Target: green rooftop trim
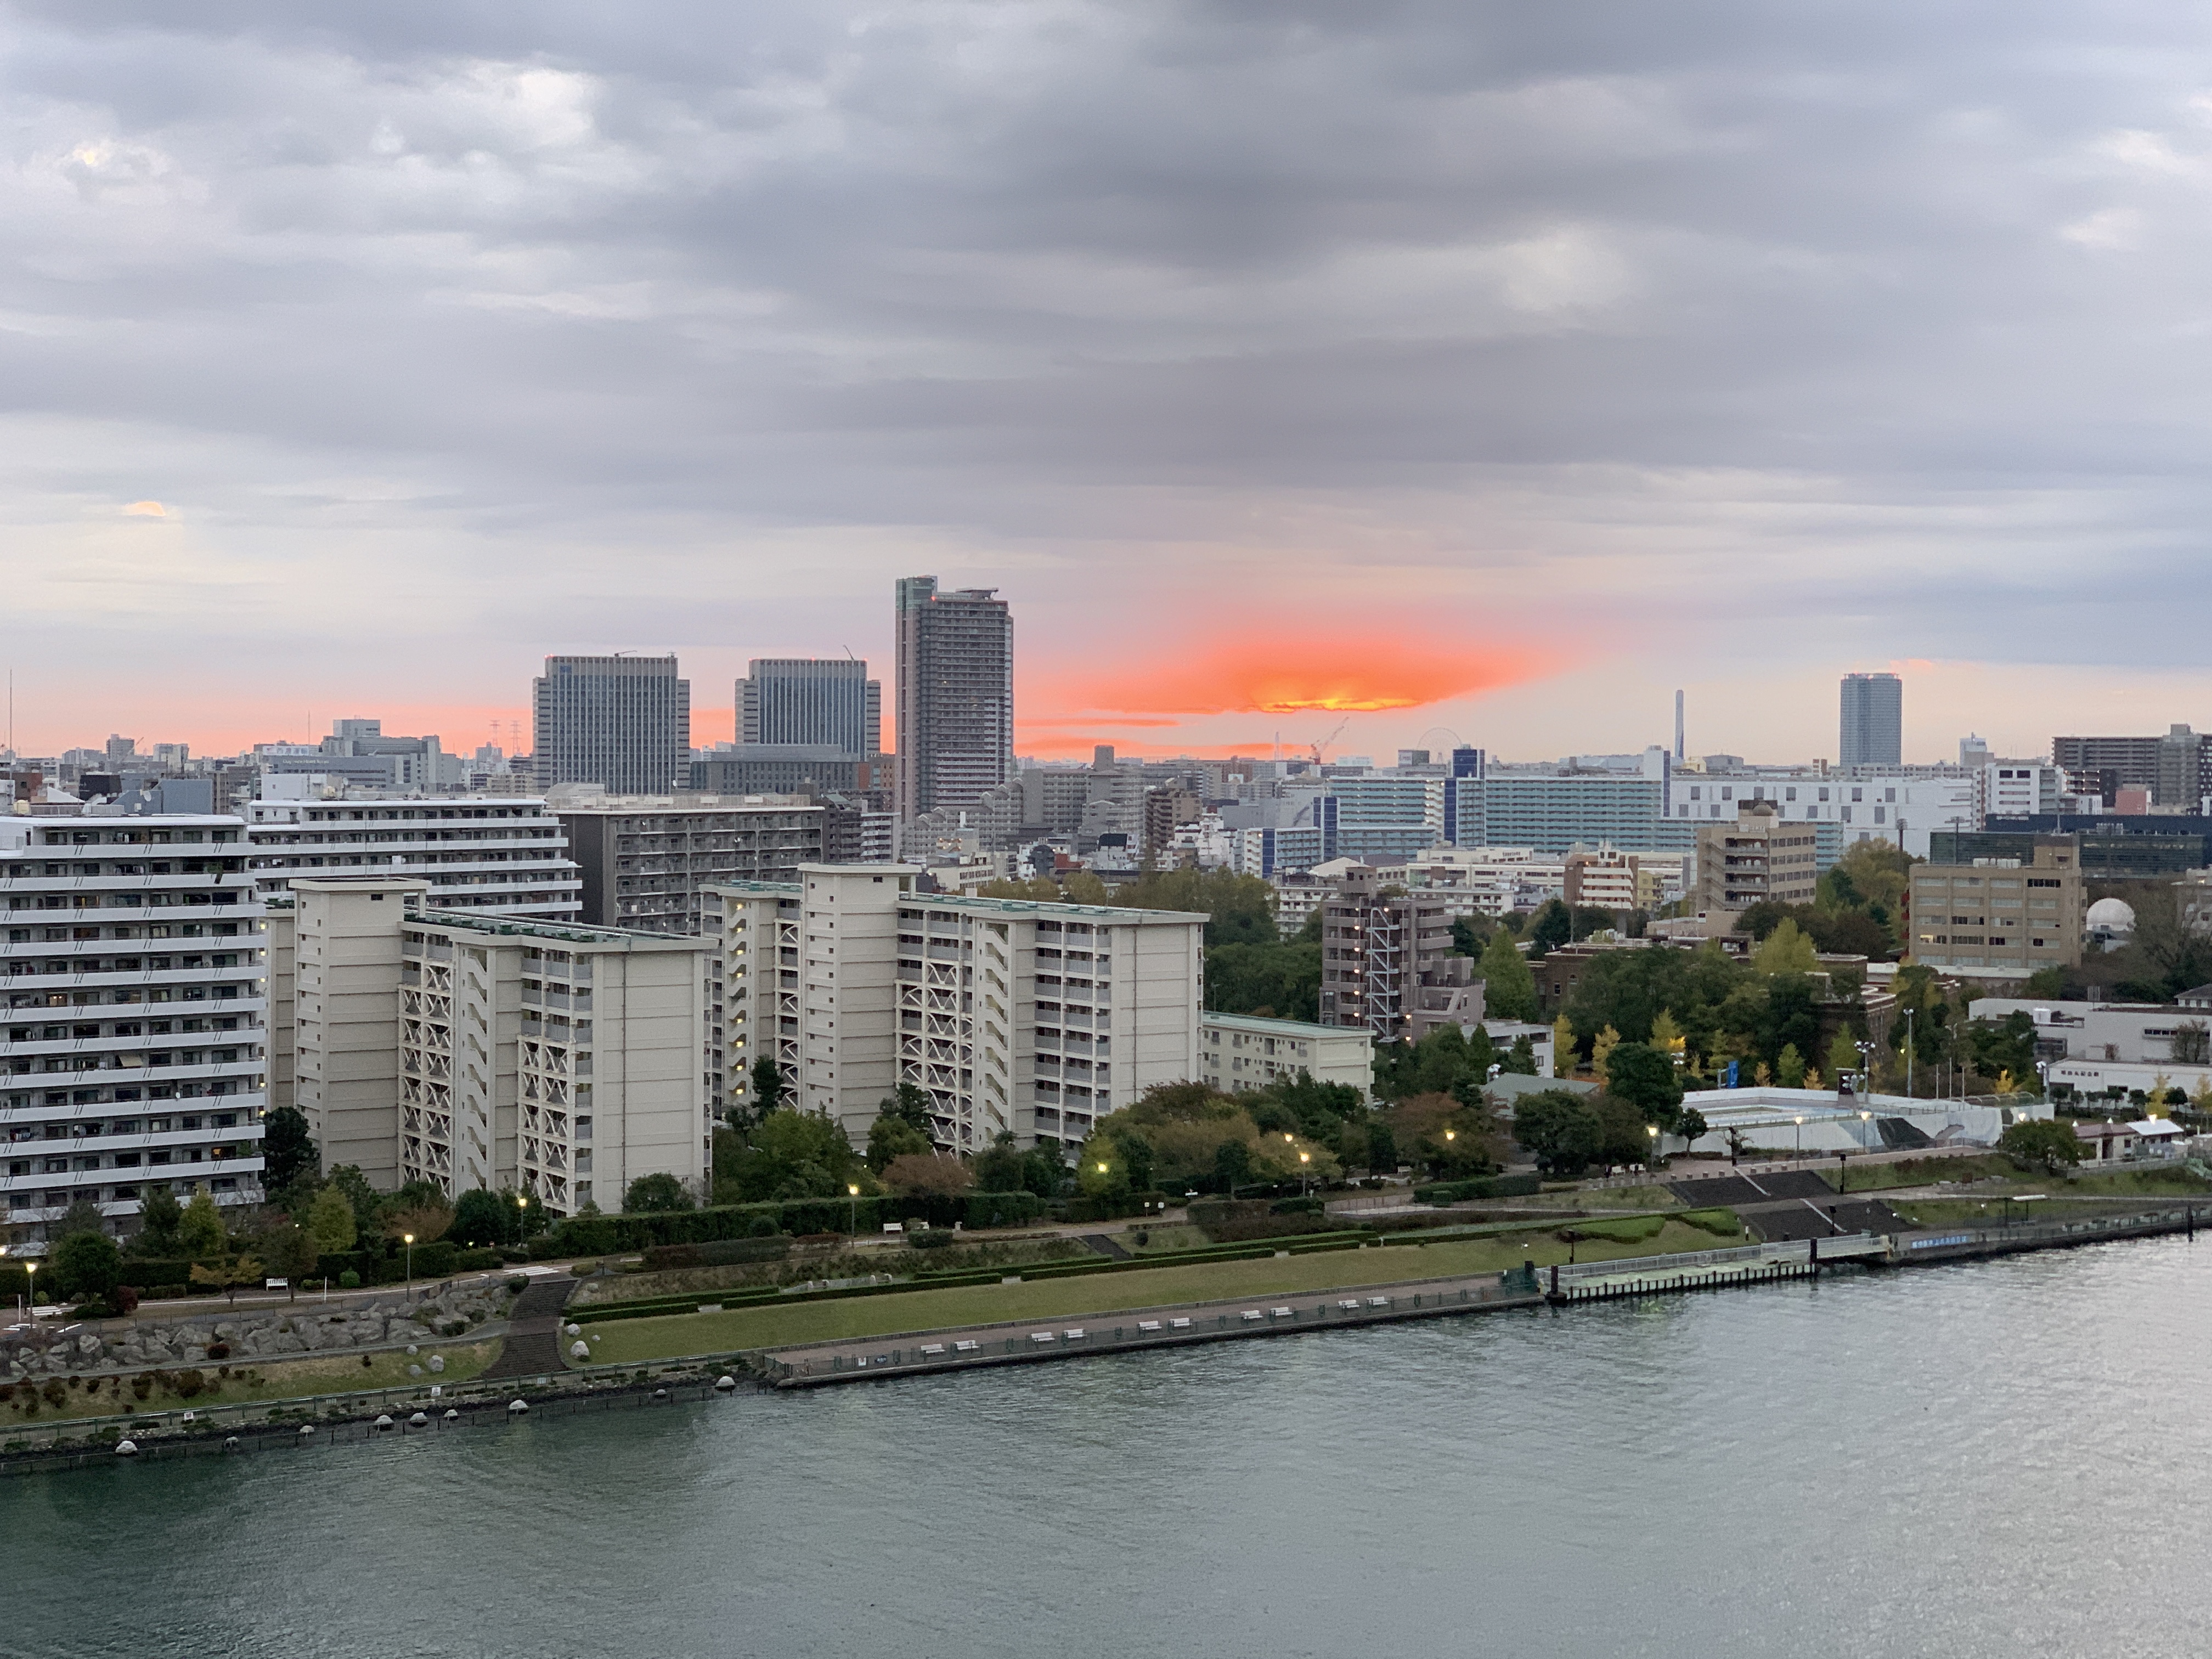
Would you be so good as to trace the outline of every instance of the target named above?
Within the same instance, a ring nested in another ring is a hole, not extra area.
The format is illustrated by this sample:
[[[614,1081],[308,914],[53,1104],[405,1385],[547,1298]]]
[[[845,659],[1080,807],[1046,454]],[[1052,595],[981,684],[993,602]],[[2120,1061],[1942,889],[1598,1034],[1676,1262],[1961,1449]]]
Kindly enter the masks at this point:
[[[1201,1014],[1201,1025],[1310,1040],[1365,1037],[1371,1041],[1371,1035],[1362,1026],[1333,1026],[1263,1017],[1206,1012]]]
[[[533,920],[492,917],[428,908],[405,911],[407,922],[465,930],[499,937],[515,937],[582,945],[651,945],[693,949],[703,948],[708,942],[699,936],[668,934]]]

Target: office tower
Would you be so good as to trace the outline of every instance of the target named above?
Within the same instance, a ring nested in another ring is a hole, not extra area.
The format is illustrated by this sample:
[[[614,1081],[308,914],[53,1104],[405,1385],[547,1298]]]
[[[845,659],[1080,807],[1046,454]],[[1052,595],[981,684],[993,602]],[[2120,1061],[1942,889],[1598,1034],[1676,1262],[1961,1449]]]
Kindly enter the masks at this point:
[[[988,588],[939,592],[933,575],[899,580],[896,588],[897,809],[903,823],[940,808],[968,805],[1010,778],[1012,766],[1013,698],[1011,610]]]
[[[880,751],[881,682],[868,678],[866,661],[842,659],[753,659],[747,677],[737,682],[738,742],[742,744],[801,744],[832,748],[846,755],[865,757]]]
[[[1685,693],[1678,688],[1674,699],[1674,758],[1678,765],[1686,759],[1685,704]]]
[[[533,762],[540,789],[564,783],[598,783],[614,793],[651,794],[687,783],[690,758],[689,684],[678,676],[677,658],[671,656],[547,657],[544,675],[534,682]]]
[[[718,1110],[750,1096],[751,1066],[764,1057],[778,1063],[798,1109],[830,1116],[860,1145],[896,1085],[913,1085],[927,1094],[934,1141],[965,1154],[988,1148],[1000,1133],[1073,1151],[1105,1115],[1133,1103],[1147,1087],[1199,1075],[1203,915],[916,892],[914,866],[808,866],[795,882],[710,885],[706,935],[717,951],[708,976],[708,1075]]]
[[[2069,787],[2073,793],[2101,794],[2109,805],[2122,789],[2142,789],[2159,805],[2197,811],[2203,797],[2212,793],[2212,743],[2186,725],[2172,725],[2164,737],[2053,737],[2052,762],[2069,774]]]
[[[1901,759],[1902,685],[1898,677],[1889,673],[1851,673],[1842,680],[1839,762],[1844,767],[1900,764]]]
[[[704,941],[422,909],[427,884],[392,877],[374,881],[302,881],[270,911],[272,996],[285,1013],[277,1040],[326,1164],[355,1164],[380,1191],[427,1179],[453,1198],[473,1188],[518,1190],[559,1218],[592,1203],[613,1211],[638,1176],[665,1172],[695,1185],[707,1169],[701,1012]]]
[[[570,856],[562,823],[538,799],[454,798],[324,800],[265,798],[247,805],[248,865],[264,901],[282,896],[295,878],[320,880],[403,875],[427,880],[433,904],[441,908],[508,918],[556,921],[581,919],[583,875]]]
[[[111,1223],[137,1215],[144,1195],[158,1186],[183,1197],[203,1186],[222,1207],[260,1202],[266,1013],[262,913],[246,869],[242,823],[227,815],[84,816],[0,817],[0,905],[6,912],[0,955],[0,1097],[8,1140],[0,1170],[0,1219],[27,1241],[47,1236],[73,1201],[89,1200]]]

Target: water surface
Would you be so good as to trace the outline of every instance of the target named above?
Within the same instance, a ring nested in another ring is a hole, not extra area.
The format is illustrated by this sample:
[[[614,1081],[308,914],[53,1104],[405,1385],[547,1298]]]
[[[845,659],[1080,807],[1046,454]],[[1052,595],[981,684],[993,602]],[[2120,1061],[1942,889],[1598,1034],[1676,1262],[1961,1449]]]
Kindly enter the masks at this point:
[[[1553,1312],[1501,1315],[521,1424],[308,1452],[135,1466],[0,1481],[0,1562],[10,1588],[0,1655],[264,1659],[604,1655],[1186,1656],[1432,1655],[2179,1656],[2212,1647],[2212,1546],[2193,1500],[2212,1467],[2212,1429],[2197,1402],[2212,1364],[2212,1240],[2153,1239],[1972,1264]]]

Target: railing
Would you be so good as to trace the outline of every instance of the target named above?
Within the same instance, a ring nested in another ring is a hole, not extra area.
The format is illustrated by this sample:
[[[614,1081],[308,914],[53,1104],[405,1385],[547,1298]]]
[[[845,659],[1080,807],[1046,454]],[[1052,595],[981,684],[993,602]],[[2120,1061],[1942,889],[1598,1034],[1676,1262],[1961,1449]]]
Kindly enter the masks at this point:
[[[1881,1236],[1863,1232],[1812,1241],[1789,1241],[1650,1257],[1621,1259],[1560,1266],[1556,1271],[1562,1281],[1607,1275],[1668,1274],[1686,1268],[1747,1262],[1805,1261],[1810,1258],[1812,1243],[1818,1243],[1820,1260],[1886,1251],[1887,1243]]]

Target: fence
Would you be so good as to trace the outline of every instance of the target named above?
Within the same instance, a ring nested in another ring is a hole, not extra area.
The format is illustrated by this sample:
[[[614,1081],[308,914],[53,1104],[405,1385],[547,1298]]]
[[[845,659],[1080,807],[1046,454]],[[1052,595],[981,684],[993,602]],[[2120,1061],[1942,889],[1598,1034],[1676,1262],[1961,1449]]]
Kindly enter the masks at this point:
[[[1604,1276],[1644,1273],[1666,1274],[1686,1268],[1710,1267],[1732,1263],[1805,1262],[1811,1257],[1813,1243],[1817,1242],[1821,1260],[1881,1253],[1887,1249],[1881,1236],[1863,1232],[1812,1241],[1788,1241],[1650,1257],[1595,1261],[1561,1266],[1556,1270],[1561,1281]]]
[[[1363,1287],[1316,1302],[1285,1305],[1261,1297],[1257,1308],[1217,1303],[1180,1311],[1170,1308],[1114,1314],[1115,1324],[1042,1327],[1038,1321],[1005,1323],[960,1331],[890,1337],[874,1353],[827,1353],[767,1362],[779,1387],[1025,1362],[1085,1353],[1109,1352],[1438,1316],[1531,1303],[1537,1289],[1527,1274],[1516,1269],[1480,1284],[1429,1283],[1419,1287]]]

